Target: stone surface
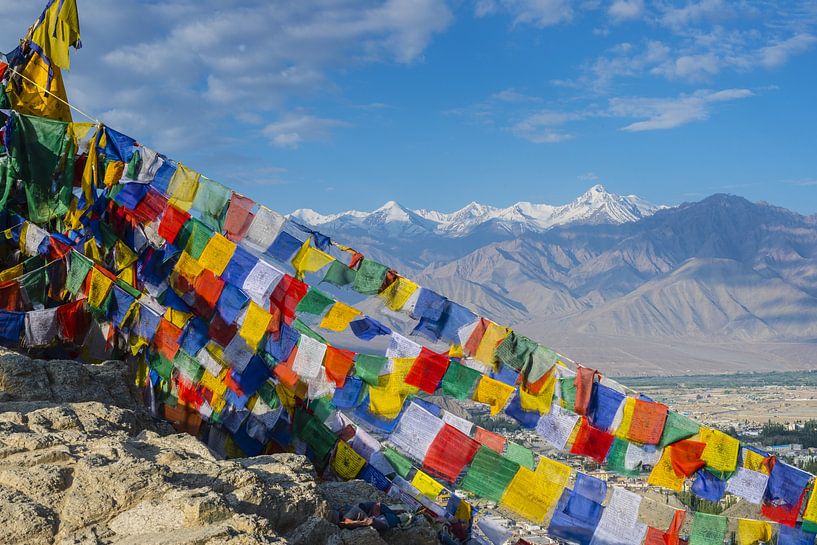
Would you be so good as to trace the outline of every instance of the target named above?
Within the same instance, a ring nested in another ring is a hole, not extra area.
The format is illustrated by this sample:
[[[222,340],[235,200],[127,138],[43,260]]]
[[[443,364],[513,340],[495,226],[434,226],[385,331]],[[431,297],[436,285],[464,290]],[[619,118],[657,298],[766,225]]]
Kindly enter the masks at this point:
[[[167,432],[169,427],[150,421],[127,364],[113,361],[94,366],[71,361],[38,361],[0,349],[0,528],[0,545],[90,545],[119,544],[148,545],[373,544],[393,543],[422,545],[436,543],[435,532],[422,517],[406,527],[381,536],[371,529],[342,530],[327,520],[332,508],[385,497],[363,481],[318,484],[313,465],[302,455],[281,454],[234,460],[218,460],[205,445],[192,436]]]

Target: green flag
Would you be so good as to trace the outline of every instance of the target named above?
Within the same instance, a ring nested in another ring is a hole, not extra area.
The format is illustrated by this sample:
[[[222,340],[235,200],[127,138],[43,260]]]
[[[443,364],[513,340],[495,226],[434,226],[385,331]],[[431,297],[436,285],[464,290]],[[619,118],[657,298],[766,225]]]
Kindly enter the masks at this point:
[[[692,527],[691,536],[689,540],[689,545],[723,545],[724,539],[727,529],[727,524],[728,520],[726,517],[696,512],[694,516]]]
[[[396,473],[405,479],[413,467],[410,460],[391,447],[386,447],[383,452],[384,456],[394,468]]]
[[[331,263],[322,281],[341,287],[354,283],[356,275],[356,271],[350,268],[342,262],[336,260]]]
[[[480,372],[453,361],[452,360],[442,380],[442,388],[444,394],[461,400],[469,398],[474,385],[481,375]]]
[[[388,271],[386,266],[369,259],[364,258],[358,267],[353,284],[353,289],[359,293],[370,295],[378,294]]]
[[[663,433],[658,445],[661,448],[676,442],[693,436],[698,433],[700,426],[689,418],[674,411],[669,411],[665,423]]]
[[[507,487],[519,469],[519,464],[502,456],[485,446],[481,446],[474,458],[462,483],[462,489],[470,491],[481,497],[498,503]]]
[[[69,258],[70,262],[65,289],[73,295],[77,294],[90,270],[93,266],[93,261],[76,251],[72,251]]]
[[[535,470],[535,455],[531,450],[516,443],[508,442],[506,445],[506,451],[504,457],[520,465],[532,470]]]
[[[326,308],[334,303],[334,299],[327,294],[313,287],[311,287],[305,296],[301,300],[296,307],[295,312],[317,315],[321,315]]]
[[[379,376],[380,372],[389,359],[383,356],[363,354],[356,354],[354,365],[355,375],[360,378],[365,382],[373,386],[378,386],[379,382]]]

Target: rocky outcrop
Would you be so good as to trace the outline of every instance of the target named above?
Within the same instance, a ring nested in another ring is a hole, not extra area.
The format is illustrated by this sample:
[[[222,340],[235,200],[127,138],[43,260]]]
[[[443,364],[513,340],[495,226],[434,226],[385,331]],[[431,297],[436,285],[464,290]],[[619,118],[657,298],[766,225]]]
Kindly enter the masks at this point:
[[[150,422],[126,364],[117,361],[91,366],[72,361],[42,361],[3,351],[0,361],[0,544],[40,544],[81,545],[104,544],[171,545],[331,544],[436,543],[435,532],[423,518],[408,528],[381,537],[372,529],[341,530],[326,519],[331,508],[378,496],[378,492],[364,482],[319,484],[312,464],[304,457],[290,453],[235,460],[219,460],[195,438]]]

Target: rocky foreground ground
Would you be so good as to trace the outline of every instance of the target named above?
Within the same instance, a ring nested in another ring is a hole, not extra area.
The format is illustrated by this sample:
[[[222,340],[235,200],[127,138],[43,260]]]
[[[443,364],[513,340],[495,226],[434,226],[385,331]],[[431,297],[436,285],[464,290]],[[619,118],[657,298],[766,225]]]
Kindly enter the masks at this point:
[[[303,456],[284,454],[234,460],[219,460],[196,439],[150,421],[125,363],[113,361],[93,366],[65,360],[39,360],[0,349],[0,544],[61,545],[131,544],[136,545],[235,545],[280,544],[307,545],[437,544],[434,529],[420,516],[410,527],[379,535],[374,529],[341,530],[326,519],[332,508],[378,498],[382,495],[365,482],[319,482],[311,463]]]

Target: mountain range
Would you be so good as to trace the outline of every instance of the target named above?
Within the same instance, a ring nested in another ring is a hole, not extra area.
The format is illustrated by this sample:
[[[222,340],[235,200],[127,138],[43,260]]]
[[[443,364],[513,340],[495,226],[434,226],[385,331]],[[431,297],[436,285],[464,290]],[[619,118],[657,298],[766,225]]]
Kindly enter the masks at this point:
[[[352,211],[326,216],[307,210],[293,211],[293,217],[407,274],[420,283],[578,359],[614,374],[667,373],[817,367],[817,216],[805,216],[765,203],[754,203],[737,196],[718,194],[697,202],[671,207],[654,205],[634,196],[614,196],[598,184],[569,204],[559,206],[525,203],[499,208],[473,203],[453,213],[406,209],[393,201],[370,213]]]

